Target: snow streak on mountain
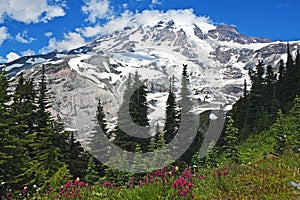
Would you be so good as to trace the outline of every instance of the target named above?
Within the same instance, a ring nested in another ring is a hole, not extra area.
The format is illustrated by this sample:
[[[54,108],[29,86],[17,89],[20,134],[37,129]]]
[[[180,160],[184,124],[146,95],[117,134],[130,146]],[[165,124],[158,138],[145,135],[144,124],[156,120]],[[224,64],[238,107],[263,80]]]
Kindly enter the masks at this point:
[[[235,27],[224,25],[217,26],[210,24],[205,20],[193,20],[189,21],[174,17],[173,19],[161,16],[161,19],[155,17],[150,23],[141,25],[136,18],[130,20],[130,26],[103,36],[82,47],[66,52],[53,52],[49,54],[23,57],[10,63],[2,64],[1,67],[8,71],[11,75],[15,75],[24,70],[31,76],[35,76],[42,65],[46,65],[47,75],[52,94],[52,106],[53,112],[60,115],[69,128],[80,129],[79,136],[84,141],[89,135],[85,133],[93,129],[93,121],[97,104],[97,98],[101,97],[109,121],[114,124],[118,108],[122,101],[122,96],[125,86],[124,84],[129,75],[138,72],[142,79],[147,81],[149,93],[149,116],[153,127],[158,122],[163,125],[165,106],[170,78],[174,77],[175,92],[179,93],[181,81],[182,65],[187,63],[190,82],[190,88],[194,104],[192,112],[197,113],[216,108],[230,109],[231,105],[240,97],[243,89],[244,79],[249,85],[248,69],[253,67],[262,59],[267,66],[269,64],[277,68],[280,59],[286,59],[286,43],[260,38],[246,36],[239,33]],[[290,42],[291,49],[294,53],[299,46],[300,42]]]

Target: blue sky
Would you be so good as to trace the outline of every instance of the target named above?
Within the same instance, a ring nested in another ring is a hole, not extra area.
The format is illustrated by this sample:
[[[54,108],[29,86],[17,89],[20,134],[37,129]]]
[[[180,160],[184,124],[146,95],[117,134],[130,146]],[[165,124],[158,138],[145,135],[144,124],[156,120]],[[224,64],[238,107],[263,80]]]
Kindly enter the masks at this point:
[[[151,20],[155,16],[175,15],[187,19],[202,19],[210,23],[234,25],[243,34],[251,36],[266,37],[275,40],[280,40],[289,41],[300,40],[300,13],[299,15],[300,4],[300,0],[127,0],[29,0],[0,0],[0,62],[7,62],[22,56],[49,52],[56,49],[61,50],[67,50],[78,47],[101,35],[121,28],[128,24],[131,18],[139,16],[140,23],[145,23]]]

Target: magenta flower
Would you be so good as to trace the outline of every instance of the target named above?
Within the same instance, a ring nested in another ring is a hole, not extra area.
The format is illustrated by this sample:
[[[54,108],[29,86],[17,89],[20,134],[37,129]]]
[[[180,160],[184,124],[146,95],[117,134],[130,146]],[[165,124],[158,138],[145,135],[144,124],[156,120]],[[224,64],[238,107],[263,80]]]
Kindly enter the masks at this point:
[[[143,185],[143,181],[141,179],[139,182],[139,186],[142,187]]]
[[[85,185],[86,184],[82,181],[78,183],[79,187],[84,187]]]
[[[111,183],[106,181],[105,183],[104,181],[103,185],[106,187],[110,187],[111,185]]]
[[[72,180],[70,180],[66,183],[65,187],[68,188],[72,185]]]
[[[221,169],[218,169],[218,175],[219,177],[222,176],[222,172]]]
[[[227,174],[227,170],[225,168],[223,173],[225,177]]]
[[[189,190],[187,188],[182,191],[183,196],[186,196]]]

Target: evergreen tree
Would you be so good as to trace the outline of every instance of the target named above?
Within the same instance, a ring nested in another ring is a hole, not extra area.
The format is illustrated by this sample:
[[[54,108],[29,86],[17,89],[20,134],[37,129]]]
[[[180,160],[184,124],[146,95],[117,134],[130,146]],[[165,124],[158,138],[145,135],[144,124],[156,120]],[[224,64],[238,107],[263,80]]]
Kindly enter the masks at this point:
[[[147,96],[147,88],[145,84],[141,81],[137,72],[136,72],[134,77],[134,81],[133,83],[138,89],[135,90],[133,94],[130,98],[129,110],[131,118],[132,118],[133,122],[140,126],[148,126],[149,124],[149,120],[147,114],[148,114],[147,109],[148,109]]]
[[[62,124],[56,122],[52,119],[49,111],[47,110],[50,106],[48,101],[47,84],[45,76],[45,68],[46,67],[42,66],[41,79],[37,90],[38,94],[37,101],[37,107],[34,119],[35,125],[33,136],[34,143],[29,144],[33,151],[31,155],[33,164],[32,167],[27,170],[27,174],[31,174],[30,183],[28,184],[33,184],[44,185],[46,180],[56,173],[57,170],[65,164],[63,160],[62,149],[66,141],[66,137],[63,133],[63,128]]]
[[[12,114],[15,118],[15,122],[19,124],[24,124],[24,126],[19,135],[19,136],[25,138],[28,134],[32,133],[34,125],[34,119],[33,121],[34,116],[33,113],[34,113],[36,109],[35,102],[35,97],[36,99],[34,84],[32,79],[25,80],[22,72],[19,77],[18,82],[14,91],[13,96],[13,102],[11,105],[12,110]]]
[[[245,78],[244,83],[243,96],[243,98],[246,98],[248,96],[247,83]]]
[[[71,175],[72,173],[73,178],[75,178],[79,177],[80,178],[85,177],[85,173],[87,168],[88,159],[88,155],[84,150],[81,144],[78,140],[76,140],[74,136],[74,132],[70,132],[68,135],[68,140],[63,151],[64,161],[67,165],[69,168]]]
[[[135,134],[135,132],[141,130],[135,130],[128,121],[128,115],[126,118],[123,113],[128,113],[129,108],[129,113],[132,120],[135,124],[139,126],[146,127],[149,125],[147,113],[147,108],[148,106],[146,96],[147,96],[147,92],[145,84],[139,79],[139,75],[136,73],[134,77],[134,81],[132,83],[131,77],[128,78],[125,91],[123,97],[123,102],[119,110],[118,115],[118,122],[115,133],[115,138],[113,143],[121,147],[125,150],[129,151],[134,152],[136,146],[138,143],[141,147],[143,152],[147,152],[147,147],[150,141],[150,134],[148,133],[142,133],[149,136],[148,138],[141,138],[132,136],[140,133]],[[126,128],[126,131],[130,131],[131,135],[128,134],[121,129]],[[137,88],[135,90],[132,88]]]
[[[51,187],[54,188],[59,188],[73,178],[71,174],[69,169],[68,169],[67,165],[63,165],[63,166],[59,168],[55,174],[46,181],[45,188],[48,189]]]
[[[35,114],[35,118],[36,122],[38,128],[43,128],[47,126],[50,119],[50,114],[48,110],[46,110],[50,108],[50,104],[48,100],[49,99],[48,94],[47,84],[46,80],[45,71],[45,67],[46,66],[42,65],[41,74],[41,79],[39,83],[38,91],[37,104],[37,110]]]
[[[178,114],[178,109],[176,103],[176,98],[172,88],[172,83],[170,83],[169,90],[168,98],[166,104],[166,119],[164,128],[164,132],[166,143],[169,143],[174,137],[178,128],[178,121],[179,123]]]
[[[225,136],[224,141],[225,139],[225,145],[223,146],[223,150],[225,154],[227,159],[235,163],[239,163],[239,158],[238,143],[238,137],[239,133],[238,129],[234,127],[234,120],[231,118],[230,118],[227,123],[226,127]]]
[[[291,54],[290,47],[289,43],[287,43],[287,55],[286,70],[288,74],[291,70],[292,72],[292,70],[294,63],[293,58]]]
[[[204,159],[204,165],[208,167],[216,167],[218,166],[218,162],[217,160],[219,153],[219,148],[215,145],[215,141],[211,141],[208,147],[207,153]]]
[[[291,109],[288,114],[289,117],[287,122],[284,124],[288,124],[289,131],[286,133],[288,133],[289,145],[291,149],[292,150],[298,152],[296,151],[300,151],[300,97],[297,96],[294,101],[293,103],[293,107]]]
[[[99,175],[99,171],[98,173],[97,168],[94,157],[92,156],[90,156],[88,162],[87,170],[86,171],[85,182],[89,183],[90,184],[94,184],[98,182],[100,177]]]
[[[191,99],[190,97],[189,84],[190,82],[187,71],[187,65],[185,64],[184,63],[181,81],[181,93],[180,91],[181,100],[179,101],[181,110],[180,111],[180,125],[185,131],[184,140],[182,141],[190,142],[191,144],[185,153],[180,157],[179,162],[184,161],[182,162],[189,163],[190,163],[193,156],[196,152],[199,152],[203,139],[203,135],[197,127],[197,130],[194,130],[193,126],[197,123],[200,123],[195,120],[196,119],[193,113],[191,113],[193,104]],[[196,136],[192,139],[190,134],[194,131],[197,131]],[[176,136],[175,135],[175,140],[177,140]],[[176,141],[179,142],[183,142],[181,141]]]
[[[272,130],[275,135],[276,142],[274,148],[275,152],[280,155],[281,155],[285,152],[287,145],[287,137],[285,133],[285,125],[283,119],[284,116],[281,110],[279,110],[278,113],[278,118],[275,123],[272,127]]]
[[[24,139],[20,136],[21,132],[19,131],[24,128],[24,124],[16,123],[15,121],[16,117],[12,113],[10,103],[11,97],[9,87],[10,87],[10,83],[7,76],[5,71],[0,71],[0,178],[5,181],[7,185],[13,189],[20,189],[20,184],[24,183],[24,171],[27,166],[25,163],[29,158],[26,152],[25,143]]]
[[[109,139],[112,137],[109,135],[108,134],[107,122],[105,116],[102,104],[100,99],[98,99],[97,111],[96,116],[97,121],[100,127],[105,134]]]
[[[115,134],[115,138],[113,141],[114,144],[117,145],[125,150],[133,152],[135,147],[137,144],[136,142],[131,139],[134,139],[120,128],[120,127],[124,128],[125,127],[128,129],[126,130],[130,130],[130,127],[128,127],[128,123],[125,117],[121,117],[123,113],[128,113],[127,106],[130,102],[130,93],[132,90],[132,81],[133,83],[130,73],[129,76],[127,80],[126,81],[126,87],[123,96],[123,102],[120,107],[118,113],[118,118],[117,127],[116,127],[114,132]]]
[[[290,50],[290,46],[291,45],[287,44],[287,53],[286,72],[282,82],[281,83],[282,91],[281,89],[282,95],[283,106],[282,108],[284,113],[288,111],[291,108],[292,104],[293,101],[296,96],[298,91],[299,91],[298,84],[299,81],[297,75],[297,70],[292,56]]]
[[[281,59],[279,63],[279,67],[278,72],[279,76],[278,74],[278,80],[281,81],[282,81],[283,78],[285,74],[285,70],[284,61]]]
[[[297,80],[296,85],[296,95],[299,96],[300,96],[300,52],[298,48],[297,51],[295,62],[295,70],[296,82]]]

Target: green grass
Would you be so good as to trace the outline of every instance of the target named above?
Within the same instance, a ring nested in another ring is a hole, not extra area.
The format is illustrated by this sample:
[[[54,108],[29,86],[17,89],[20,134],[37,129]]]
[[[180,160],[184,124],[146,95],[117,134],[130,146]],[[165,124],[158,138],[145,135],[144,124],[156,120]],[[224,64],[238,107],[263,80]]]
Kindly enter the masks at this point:
[[[186,178],[187,183],[193,183],[193,187],[189,191],[186,196],[177,196],[177,188],[172,187],[173,182],[183,176],[182,173],[173,173],[170,177],[166,174],[171,170],[166,171],[164,180],[160,177],[153,175],[153,181],[150,183],[143,182],[141,187],[137,181],[134,186],[114,187],[96,184],[91,186],[85,185],[80,187],[78,183],[69,186],[69,188],[65,188],[63,193],[57,188],[42,194],[31,194],[30,199],[44,199],[57,199],[60,191],[61,193],[61,199],[74,199],[99,200],[97,199],[147,200],[170,199],[230,199],[234,200],[239,199],[262,199],[295,200],[300,199],[300,190],[299,190],[287,184],[292,181],[300,184],[300,154],[285,154],[280,157],[275,157],[270,154],[250,164],[230,164],[225,167],[208,169],[209,168],[200,168],[191,171],[192,179]],[[181,191],[188,187],[184,186]],[[223,174],[226,170],[226,175]]]

